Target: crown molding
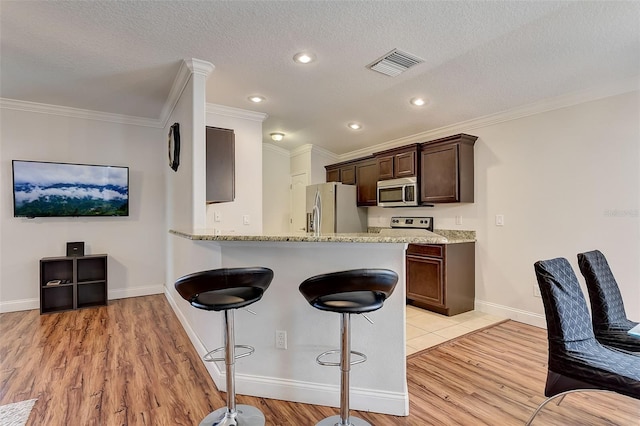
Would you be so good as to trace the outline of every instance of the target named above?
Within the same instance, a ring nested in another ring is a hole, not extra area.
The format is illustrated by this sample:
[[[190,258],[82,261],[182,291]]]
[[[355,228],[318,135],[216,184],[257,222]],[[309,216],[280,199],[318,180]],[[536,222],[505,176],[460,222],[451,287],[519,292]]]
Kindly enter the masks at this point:
[[[0,98],[0,108],[29,112],[39,113],[62,116],[74,118],[102,121],[115,123],[148,127],[159,128],[165,127],[161,120],[95,111],[47,104],[10,99]]]
[[[292,153],[288,150],[270,143],[264,143],[263,141],[262,148],[263,146],[263,151],[271,151],[278,154],[279,155],[285,156],[290,159]]]
[[[418,142],[424,142],[457,133],[468,133],[472,130],[547,112],[622,94],[640,90],[640,75],[617,81],[590,89],[574,92],[504,111],[415,134],[385,142],[377,145],[339,155],[339,161],[345,161],[369,155],[376,152]]]
[[[188,60],[183,60],[180,65],[178,72],[174,80],[171,88],[160,115],[160,122],[166,127],[170,117],[192,75],[195,74],[201,75],[207,78],[211,72],[215,69],[214,65],[208,62],[193,58]]]
[[[215,68],[215,66],[209,62],[193,58],[188,60],[184,60],[183,62],[189,69],[193,74],[197,74],[205,76],[206,79],[209,75]]]
[[[314,146],[315,145],[309,144],[305,144],[291,150],[291,156],[295,156],[303,154],[309,153],[313,150]]]
[[[220,105],[216,104],[206,103],[206,113],[216,114],[236,118],[249,120],[263,122],[268,116],[268,114],[251,111],[237,108]]]

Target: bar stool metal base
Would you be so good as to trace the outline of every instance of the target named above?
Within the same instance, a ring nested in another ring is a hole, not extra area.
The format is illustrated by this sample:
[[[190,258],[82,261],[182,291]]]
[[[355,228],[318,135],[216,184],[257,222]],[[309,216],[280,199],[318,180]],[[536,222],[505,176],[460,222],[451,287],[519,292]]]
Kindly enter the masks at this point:
[[[212,412],[202,420],[199,426],[265,426],[265,416],[260,410],[255,407],[241,404],[242,405],[236,405],[236,412],[232,413],[225,406]]]
[[[350,416],[349,419],[349,423],[341,423],[341,415],[336,415],[334,416],[328,417],[322,420],[315,425],[318,426],[373,426],[366,421],[359,418]]]

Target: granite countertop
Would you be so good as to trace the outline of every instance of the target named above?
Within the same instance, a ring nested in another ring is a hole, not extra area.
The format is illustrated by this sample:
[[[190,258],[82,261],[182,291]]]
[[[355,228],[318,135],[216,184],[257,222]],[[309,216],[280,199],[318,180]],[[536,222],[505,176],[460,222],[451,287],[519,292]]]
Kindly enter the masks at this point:
[[[450,244],[475,242],[475,231],[445,230],[434,230],[435,236],[382,236],[378,234],[379,229],[371,229],[372,232],[364,233],[347,233],[325,234],[316,237],[311,233],[270,234],[252,235],[229,234],[225,235],[215,235],[212,230],[206,230],[190,232],[172,230],[168,231],[174,235],[193,240],[230,241],[298,242],[329,242],[352,243],[402,243],[425,244]]]

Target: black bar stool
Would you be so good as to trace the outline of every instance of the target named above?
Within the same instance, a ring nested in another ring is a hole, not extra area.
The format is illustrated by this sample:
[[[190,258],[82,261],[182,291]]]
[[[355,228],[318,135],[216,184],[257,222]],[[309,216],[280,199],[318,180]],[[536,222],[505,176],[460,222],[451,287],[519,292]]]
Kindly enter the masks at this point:
[[[246,268],[225,268],[198,272],[181,277],[175,282],[175,287],[179,294],[193,306],[202,310],[224,311],[225,337],[225,346],[213,350],[205,355],[204,361],[225,361],[226,371],[227,399],[227,405],[212,412],[203,419],[199,426],[260,426],[265,424],[265,417],[259,409],[246,405],[235,405],[235,359],[251,355],[254,351],[254,347],[243,345],[235,345],[234,326],[234,309],[242,308],[259,301],[273,279],[273,271],[267,268],[257,267]],[[236,355],[235,348],[244,348],[246,352]],[[213,354],[224,351],[224,357],[215,358]]]
[[[398,280],[398,276],[394,271],[383,269],[358,269],[319,275],[309,278],[300,284],[299,290],[309,303],[315,308],[341,314],[341,345],[340,350],[332,350],[324,352],[316,358],[316,362],[322,365],[341,366],[340,415],[328,417],[318,422],[317,426],[337,425],[342,426],[372,426],[367,422],[358,418],[349,416],[349,381],[350,365],[366,362],[366,356],[359,352],[351,351],[350,320],[350,314],[362,314],[380,309],[386,300],[392,293]],[[325,355],[340,353],[340,362],[329,362],[322,359]],[[360,357],[356,361],[351,361],[351,353]]]

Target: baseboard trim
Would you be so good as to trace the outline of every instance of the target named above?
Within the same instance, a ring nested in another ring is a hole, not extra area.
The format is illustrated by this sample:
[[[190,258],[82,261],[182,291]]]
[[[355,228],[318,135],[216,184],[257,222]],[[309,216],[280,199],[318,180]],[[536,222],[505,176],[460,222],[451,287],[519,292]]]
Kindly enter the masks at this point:
[[[39,301],[38,297],[34,299],[26,299],[4,302],[0,302],[0,313],[4,313],[22,311],[40,309]]]
[[[334,407],[339,407],[339,385],[328,385],[283,379],[242,374],[236,374],[236,390],[239,394],[304,403]],[[352,387],[350,393],[350,405],[352,409],[401,416],[409,416],[409,404],[408,389],[405,393],[393,392],[384,392]],[[171,294],[165,290],[165,295],[167,299],[200,357],[204,356],[207,351],[195,332],[188,323]],[[202,362],[209,372],[217,387],[222,391],[226,391],[226,381],[224,371],[220,370],[215,363]]]
[[[140,287],[135,287],[120,289],[108,289],[108,300],[120,299],[127,298],[145,296],[150,295],[161,294],[165,292],[165,288],[163,284],[159,285],[156,285]]]
[[[164,285],[154,285],[152,286],[136,287],[121,289],[108,290],[108,300],[120,299],[158,294],[164,293],[165,289]],[[30,299],[25,299],[2,302],[0,302],[0,313],[5,313],[29,310],[40,309],[40,303],[39,298],[34,298]]]
[[[546,329],[546,319],[544,315],[522,310],[517,309],[510,307],[480,300],[475,300],[475,309],[482,312],[493,315],[505,317],[515,321],[521,322],[530,325]]]

